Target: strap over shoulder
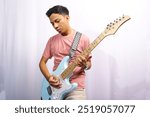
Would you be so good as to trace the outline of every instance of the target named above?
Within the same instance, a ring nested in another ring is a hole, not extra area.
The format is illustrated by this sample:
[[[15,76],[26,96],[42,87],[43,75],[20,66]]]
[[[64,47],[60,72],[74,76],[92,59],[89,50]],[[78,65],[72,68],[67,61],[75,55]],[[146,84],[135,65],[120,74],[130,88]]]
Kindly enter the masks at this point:
[[[80,38],[82,34],[83,33],[77,32],[76,32],[72,45],[69,53],[69,57],[72,58],[77,48]]]

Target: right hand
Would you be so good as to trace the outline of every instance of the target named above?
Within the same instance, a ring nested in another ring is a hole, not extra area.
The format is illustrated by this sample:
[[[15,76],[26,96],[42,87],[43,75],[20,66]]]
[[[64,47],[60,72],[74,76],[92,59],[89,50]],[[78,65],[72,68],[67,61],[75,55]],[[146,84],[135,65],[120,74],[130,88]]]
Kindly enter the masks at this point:
[[[48,81],[52,87],[53,86],[55,88],[59,88],[57,89],[61,88],[62,83],[61,85],[60,81],[59,78],[58,78],[55,76],[51,75],[48,80]]]

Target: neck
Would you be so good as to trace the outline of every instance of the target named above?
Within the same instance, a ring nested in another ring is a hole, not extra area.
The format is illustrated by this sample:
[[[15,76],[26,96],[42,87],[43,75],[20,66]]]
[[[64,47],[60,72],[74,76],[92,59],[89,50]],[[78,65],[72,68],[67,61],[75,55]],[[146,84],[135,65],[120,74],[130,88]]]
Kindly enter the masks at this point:
[[[68,36],[72,34],[73,33],[73,29],[71,28],[69,28],[69,29],[65,31],[62,35],[64,36]]]

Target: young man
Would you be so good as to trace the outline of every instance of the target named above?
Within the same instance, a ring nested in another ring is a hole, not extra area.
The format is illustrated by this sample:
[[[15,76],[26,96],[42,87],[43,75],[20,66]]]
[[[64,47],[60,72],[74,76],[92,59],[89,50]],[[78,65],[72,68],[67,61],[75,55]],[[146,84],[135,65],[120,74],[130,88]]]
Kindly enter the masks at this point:
[[[66,7],[59,5],[58,5],[49,9],[46,13],[53,27],[58,33],[50,38],[47,43],[41,59],[39,65],[40,69],[42,73],[45,77],[49,83],[49,84],[55,88],[61,88],[61,83],[58,78],[48,71],[48,69],[46,65],[47,61],[53,57],[54,57],[54,64],[53,71],[55,71],[63,58],[68,55],[76,33],[76,30],[75,30],[70,26],[69,21],[70,20],[69,13],[68,9]],[[91,67],[91,63],[90,56],[85,57],[80,55],[80,53],[86,48],[87,48],[90,43],[89,38],[88,38],[83,34],[82,34],[76,51],[74,55],[71,59],[69,63],[69,64],[73,62],[75,58],[79,55],[78,60],[78,66],[75,68],[71,77],[70,80],[71,83],[78,83],[78,85],[77,89],[69,93],[64,99],[76,100],[86,99],[85,90],[85,73],[84,69],[90,69]]]

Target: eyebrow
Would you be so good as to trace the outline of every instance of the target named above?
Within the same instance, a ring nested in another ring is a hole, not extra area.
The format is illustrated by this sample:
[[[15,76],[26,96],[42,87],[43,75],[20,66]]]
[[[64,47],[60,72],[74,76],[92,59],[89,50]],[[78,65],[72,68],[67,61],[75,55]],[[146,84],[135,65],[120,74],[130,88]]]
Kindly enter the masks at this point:
[[[57,18],[52,22],[51,23],[58,21],[56,20],[60,20],[61,19]]]

